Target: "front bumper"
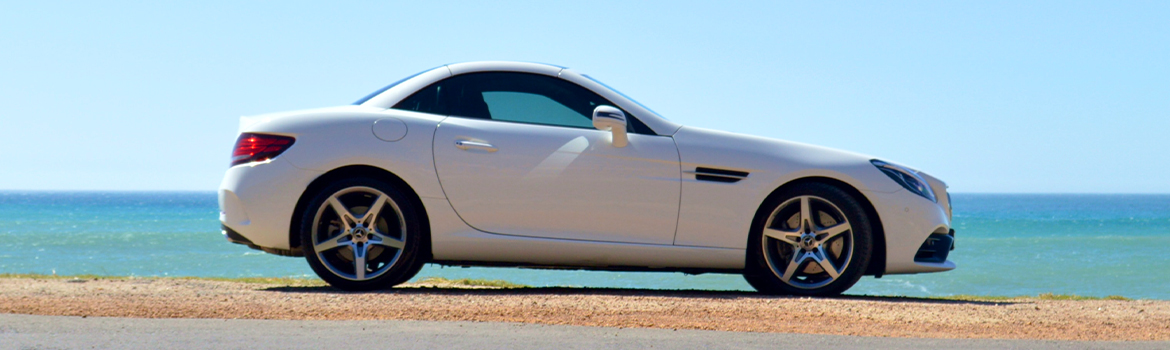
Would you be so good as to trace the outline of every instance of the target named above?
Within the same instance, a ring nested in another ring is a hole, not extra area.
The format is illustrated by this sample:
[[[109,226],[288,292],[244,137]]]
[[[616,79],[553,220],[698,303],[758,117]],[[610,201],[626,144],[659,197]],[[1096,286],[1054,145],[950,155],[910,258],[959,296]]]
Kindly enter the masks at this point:
[[[916,259],[924,245],[928,244],[931,238],[940,238],[935,235],[949,236],[953,231],[950,226],[949,215],[942,205],[923,198],[906,190],[900,190],[893,193],[870,193],[871,201],[879,215],[885,233],[886,245],[886,264],[883,274],[906,274],[947,271],[956,268],[955,263],[946,259],[945,253],[932,259]],[[950,243],[945,251],[949,253]]]
[[[953,227],[947,234],[936,233],[932,233],[920,247],[913,260],[917,263],[946,263],[950,251],[954,250],[955,233]]]

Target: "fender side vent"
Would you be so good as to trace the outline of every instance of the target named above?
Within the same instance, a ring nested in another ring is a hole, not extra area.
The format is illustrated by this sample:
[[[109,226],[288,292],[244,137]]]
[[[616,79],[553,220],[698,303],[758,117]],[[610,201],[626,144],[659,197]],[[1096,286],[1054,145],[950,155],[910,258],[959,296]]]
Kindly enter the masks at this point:
[[[694,171],[687,171],[686,173],[694,174],[696,179],[700,181],[707,181],[725,183],[735,183],[749,176],[749,172],[747,172],[701,167],[697,167]]]

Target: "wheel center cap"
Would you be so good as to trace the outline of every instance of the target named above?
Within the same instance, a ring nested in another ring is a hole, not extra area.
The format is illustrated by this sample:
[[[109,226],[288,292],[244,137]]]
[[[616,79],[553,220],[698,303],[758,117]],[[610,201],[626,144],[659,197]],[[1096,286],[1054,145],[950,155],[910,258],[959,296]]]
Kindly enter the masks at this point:
[[[362,243],[366,242],[368,235],[364,228],[359,227],[354,229],[352,234],[354,242],[358,242]]]
[[[814,248],[816,243],[815,236],[808,234],[804,234],[806,235],[802,235],[801,242],[802,246],[806,249],[810,249]]]

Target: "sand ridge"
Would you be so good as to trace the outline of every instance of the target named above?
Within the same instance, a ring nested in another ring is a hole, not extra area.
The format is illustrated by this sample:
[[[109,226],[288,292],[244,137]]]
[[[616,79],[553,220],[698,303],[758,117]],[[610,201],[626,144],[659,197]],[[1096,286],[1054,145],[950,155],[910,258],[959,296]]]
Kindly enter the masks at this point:
[[[1170,300],[1043,300],[1030,298],[989,301],[963,301],[885,297],[855,297],[822,298],[772,297],[743,292],[681,291],[571,288],[472,289],[446,286],[411,285],[381,292],[350,293],[323,286],[296,286],[207,280],[154,278],[80,279],[0,278],[0,312],[45,315],[157,318],[281,319],[292,320],[362,320],[387,319],[463,321],[496,321],[589,326],[631,327],[903,337],[1083,340],[1170,340]]]

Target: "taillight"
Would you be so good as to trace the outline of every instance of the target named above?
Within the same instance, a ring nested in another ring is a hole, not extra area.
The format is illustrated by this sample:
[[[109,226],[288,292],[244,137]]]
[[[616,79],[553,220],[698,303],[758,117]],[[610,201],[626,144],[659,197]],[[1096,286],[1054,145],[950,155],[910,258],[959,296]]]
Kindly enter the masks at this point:
[[[231,165],[233,166],[246,163],[264,161],[274,158],[286,150],[294,143],[295,139],[291,137],[264,134],[242,133],[236,142],[232,157]]]

